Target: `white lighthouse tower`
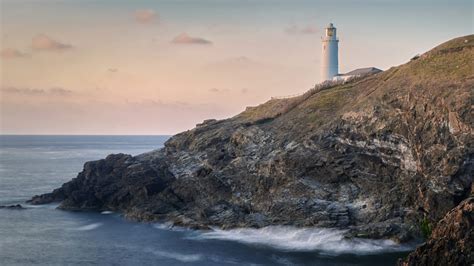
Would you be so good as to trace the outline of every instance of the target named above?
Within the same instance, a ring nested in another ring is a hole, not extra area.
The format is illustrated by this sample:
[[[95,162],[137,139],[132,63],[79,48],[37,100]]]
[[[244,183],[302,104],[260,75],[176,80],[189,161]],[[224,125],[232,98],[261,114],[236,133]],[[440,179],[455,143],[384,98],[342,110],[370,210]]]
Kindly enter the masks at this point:
[[[336,34],[336,29],[331,22],[325,29],[325,35],[322,39],[322,58],[321,71],[322,81],[330,80],[338,74],[338,41]]]

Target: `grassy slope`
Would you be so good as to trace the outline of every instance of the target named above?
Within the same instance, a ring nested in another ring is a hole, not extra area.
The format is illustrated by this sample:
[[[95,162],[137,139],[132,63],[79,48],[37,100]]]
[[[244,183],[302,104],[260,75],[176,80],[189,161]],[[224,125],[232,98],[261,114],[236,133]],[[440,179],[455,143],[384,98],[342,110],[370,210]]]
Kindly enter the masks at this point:
[[[301,102],[301,96],[287,99],[273,99],[259,106],[249,108],[236,117],[248,122],[262,121],[274,119],[275,125],[283,129],[296,130],[300,133],[317,130],[339,118],[345,113],[351,111],[359,111],[377,106],[382,108],[390,106],[390,109],[396,109],[397,105],[396,101],[414,101],[418,97],[427,97],[451,101],[454,107],[454,101],[468,100],[469,96],[449,98],[457,93],[466,93],[466,86],[471,86],[474,76],[473,64],[474,60],[474,35],[470,35],[451,40],[438,46],[420,57],[405,64],[365,78],[340,85],[316,93]],[[460,117],[465,120],[469,118]]]

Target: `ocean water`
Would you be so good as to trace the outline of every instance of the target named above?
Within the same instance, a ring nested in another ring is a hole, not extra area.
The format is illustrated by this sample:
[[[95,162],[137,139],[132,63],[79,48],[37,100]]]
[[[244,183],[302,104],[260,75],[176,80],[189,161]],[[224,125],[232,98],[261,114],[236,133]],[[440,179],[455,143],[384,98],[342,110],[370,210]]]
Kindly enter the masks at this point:
[[[70,212],[58,210],[56,204],[35,206],[23,203],[33,195],[48,192],[75,177],[86,161],[100,159],[111,153],[126,153],[134,155],[162,147],[168,136],[0,136],[0,205],[22,203],[26,210],[0,209],[0,265],[394,265],[397,259],[406,255],[411,247],[398,245],[390,241],[357,239],[351,240],[343,239],[343,231],[317,228],[299,228],[275,226],[258,229],[245,229],[198,231],[172,227],[167,223],[153,224],[131,222],[124,219],[117,213],[106,212],[102,213]]]

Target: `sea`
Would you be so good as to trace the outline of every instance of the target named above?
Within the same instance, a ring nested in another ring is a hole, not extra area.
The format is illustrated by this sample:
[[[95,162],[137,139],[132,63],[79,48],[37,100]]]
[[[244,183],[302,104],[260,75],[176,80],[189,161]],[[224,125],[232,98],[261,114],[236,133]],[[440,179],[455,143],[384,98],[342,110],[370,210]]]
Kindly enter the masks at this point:
[[[141,223],[125,220],[120,213],[104,212],[71,212],[57,209],[57,204],[35,206],[24,203],[33,196],[49,192],[75,177],[85,162],[100,159],[112,153],[123,153],[135,155],[162,147],[169,136],[38,136],[0,135],[0,205],[23,204],[24,210],[0,209],[0,266],[17,265],[288,265],[395,265],[397,259],[405,256],[414,246],[399,245],[389,240],[344,239],[342,230],[319,228],[297,228],[286,226],[272,226],[259,229],[244,228],[229,230],[197,230],[175,227],[167,223]]]

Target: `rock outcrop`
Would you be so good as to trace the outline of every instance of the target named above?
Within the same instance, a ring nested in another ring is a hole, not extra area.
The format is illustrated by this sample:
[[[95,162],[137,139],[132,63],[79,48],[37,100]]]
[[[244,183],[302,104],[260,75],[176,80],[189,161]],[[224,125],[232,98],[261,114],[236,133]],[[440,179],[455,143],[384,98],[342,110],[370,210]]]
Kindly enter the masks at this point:
[[[273,99],[259,106],[250,108],[235,117],[219,121],[208,120],[193,129],[173,136],[162,149],[136,156],[117,154],[98,161],[86,163],[83,170],[76,178],[51,193],[31,198],[33,204],[61,201],[59,208],[70,210],[110,210],[122,212],[126,217],[143,221],[167,220],[182,225],[199,228],[213,226],[225,228],[246,226],[257,227],[276,224],[302,226],[334,227],[348,229],[347,236],[394,239],[404,241],[421,236],[420,223],[425,219],[434,224],[469,195],[474,171],[472,96],[474,85],[474,36],[470,35],[449,41],[405,64],[380,73],[342,83],[319,86],[298,97],[287,99]]]
[[[22,210],[25,209],[21,204],[16,204],[14,205],[0,205],[0,209],[18,210]]]
[[[405,261],[399,263],[400,266],[411,266],[446,265],[457,266],[470,265],[474,264],[474,198],[472,196],[462,202],[455,208],[446,214],[444,218],[438,222],[429,240],[424,244],[411,253]]]

